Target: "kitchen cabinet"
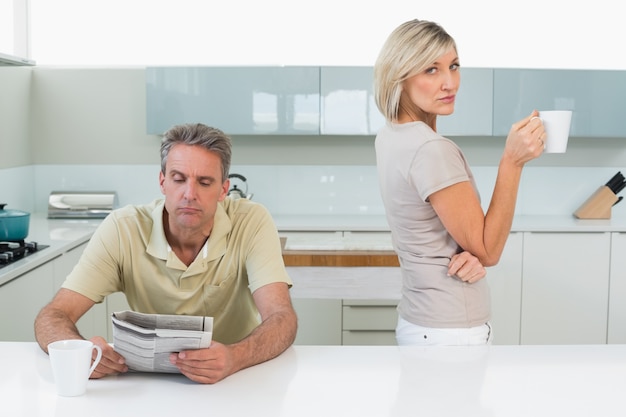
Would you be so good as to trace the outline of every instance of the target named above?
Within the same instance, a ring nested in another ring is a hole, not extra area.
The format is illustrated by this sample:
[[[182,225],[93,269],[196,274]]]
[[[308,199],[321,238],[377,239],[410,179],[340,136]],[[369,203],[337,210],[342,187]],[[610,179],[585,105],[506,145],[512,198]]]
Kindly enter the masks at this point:
[[[385,123],[385,119],[377,108],[374,98],[373,81],[373,67],[336,66],[338,67],[320,67],[321,112],[320,133],[326,135],[375,135]]]
[[[374,101],[373,80],[373,67],[342,66],[326,67],[147,67],[146,72],[146,93],[147,133],[160,135],[175,124],[199,122],[218,127],[228,134],[239,135],[375,135],[385,122]],[[492,132],[493,69],[463,68],[461,88],[453,115],[438,118],[438,132],[450,136],[490,136]]]
[[[11,316],[11,320],[0,320],[0,336],[1,340],[31,341],[35,340],[33,327],[35,318],[39,312],[54,296],[80,257],[86,245],[85,243],[71,249],[0,287],[0,316],[6,318]],[[97,304],[81,318],[77,324],[80,334],[87,338],[97,335],[106,335],[105,304]]]
[[[344,299],[342,302],[343,307],[342,328],[342,345],[396,345],[395,330],[397,323],[397,300],[376,300]]]
[[[95,305],[81,317],[77,323],[77,327],[81,335],[88,339],[94,336],[100,336],[104,337],[107,333],[106,311],[106,304],[103,302]],[[56,293],[79,260],[88,243],[84,243],[64,253],[54,260],[54,293]]]
[[[161,134],[175,124],[188,123],[202,123],[219,128],[229,135],[318,135],[320,118],[319,67],[147,67],[146,72],[146,93],[147,131],[151,134]]]
[[[53,277],[55,272],[54,261],[50,261],[40,266],[0,287],[0,325],[0,339],[4,341],[35,341],[34,330],[34,321],[41,308],[51,300],[54,291],[53,284]]]
[[[384,118],[376,106],[373,87],[373,67],[321,67],[320,74],[321,98],[321,119],[320,130],[321,134],[338,135],[375,135],[385,123]],[[462,68],[461,87],[456,99],[455,111],[452,115],[438,117],[437,122],[438,132],[447,136],[492,136],[493,80],[493,69]]]
[[[521,302],[523,250],[524,234],[520,232],[513,232],[509,236],[500,260],[497,265],[487,268],[487,274],[486,278],[489,284],[491,294],[492,314],[491,323],[493,331],[492,344],[520,344]]]
[[[591,233],[542,233],[526,232],[524,238],[521,332],[521,344],[601,344],[607,342],[607,322],[611,234],[603,232]]]
[[[626,120],[623,116],[623,110],[626,106],[626,71],[598,70],[559,70],[537,69],[494,69],[494,120],[493,133],[497,136],[506,136],[512,124],[526,116],[533,110],[573,110],[570,132],[571,137],[626,137]]]
[[[461,67],[461,84],[456,96],[455,111],[450,115],[437,117],[437,131],[444,136],[491,136],[493,120],[493,69],[467,68]]]
[[[608,316],[608,328],[607,343],[626,344],[626,301],[626,267],[626,237],[626,233],[612,233],[611,240],[610,275],[609,301]]]
[[[341,300],[337,299],[301,298],[293,298],[292,302],[298,318],[298,332],[294,344],[301,345],[342,345],[342,340],[341,325],[342,305]]]

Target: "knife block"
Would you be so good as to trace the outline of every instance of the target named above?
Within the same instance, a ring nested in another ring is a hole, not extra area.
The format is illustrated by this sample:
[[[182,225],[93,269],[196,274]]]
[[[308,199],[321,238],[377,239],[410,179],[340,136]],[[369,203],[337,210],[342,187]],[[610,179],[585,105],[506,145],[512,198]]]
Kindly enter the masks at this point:
[[[601,186],[574,212],[574,216],[580,219],[611,219],[611,207],[618,201],[618,197],[606,186]]]

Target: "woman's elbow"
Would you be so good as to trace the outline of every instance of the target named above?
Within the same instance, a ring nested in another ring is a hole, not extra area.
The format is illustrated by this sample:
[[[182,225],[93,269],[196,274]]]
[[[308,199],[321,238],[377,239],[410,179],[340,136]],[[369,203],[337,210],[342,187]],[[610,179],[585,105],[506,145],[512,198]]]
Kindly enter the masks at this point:
[[[479,259],[481,263],[484,267],[491,267],[497,265],[500,259],[500,254],[492,255],[494,254],[486,254],[483,256],[479,257]]]

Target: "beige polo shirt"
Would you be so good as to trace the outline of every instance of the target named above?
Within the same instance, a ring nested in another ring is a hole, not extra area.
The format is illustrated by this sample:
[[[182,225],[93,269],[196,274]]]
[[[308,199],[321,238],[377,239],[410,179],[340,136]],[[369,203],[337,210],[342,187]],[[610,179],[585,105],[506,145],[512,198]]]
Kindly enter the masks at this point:
[[[247,336],[259,323],[258,312],[251,295],[255,290],[269,283],[280,282],[293,285],[284,267],[277,230],[269,213],[262,205],[245,199],[235,200],[228,198],[218,206],[212,232],[204,247],[188,268],[170,249],[165,237],[162,220],[164,200],[157,200],[148,205],[123,207],[110,214],[95,232],[78,263],[64,282],[63,287],[78,292],[100,304],[108,294],[120,291],[124,292],[131,309],[145,313],[214,316],[214,339],[223,343],[233,343]]]

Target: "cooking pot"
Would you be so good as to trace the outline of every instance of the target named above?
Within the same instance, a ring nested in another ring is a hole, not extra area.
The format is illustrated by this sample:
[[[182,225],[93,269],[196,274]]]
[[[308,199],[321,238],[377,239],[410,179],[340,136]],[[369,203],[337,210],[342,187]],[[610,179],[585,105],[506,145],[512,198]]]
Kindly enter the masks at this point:
[[[5,210],[4,208],[7,204],[0,204],[0,241],[18,241],[23,240],[28,236],[30,221],[30,213],[18,210]]]
[[[248,190],[247,179],[242,175],[235,173],[228,175],[228,179],[236,178],[242,181],[245,186],[245,190],[239,189],[236,184],[228,191],[228,196],[234,199],[244,198],[245,199],[251,199],[254,194],[248,194]]]

